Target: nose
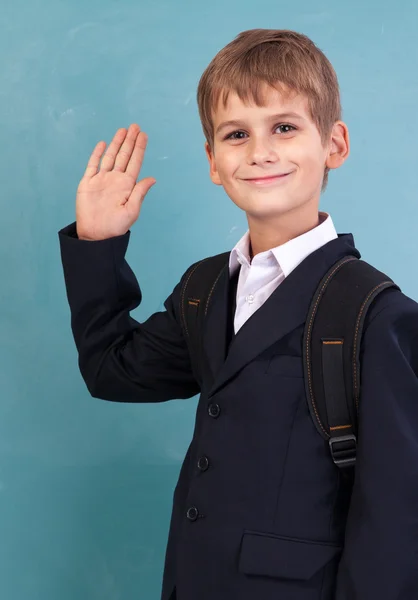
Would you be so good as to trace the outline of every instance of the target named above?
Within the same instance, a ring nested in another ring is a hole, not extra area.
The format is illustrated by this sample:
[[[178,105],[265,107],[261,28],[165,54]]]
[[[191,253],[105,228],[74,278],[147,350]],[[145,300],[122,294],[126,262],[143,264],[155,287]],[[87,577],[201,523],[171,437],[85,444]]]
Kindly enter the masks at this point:
[[[272,163],[278,161],[278,154],[276,149],[274,146],[273,141],[260,136],[261,137],[256,137],[254,135],[247,147],[248,149],[248,165],[259,165],[264,164],[270,162]]]

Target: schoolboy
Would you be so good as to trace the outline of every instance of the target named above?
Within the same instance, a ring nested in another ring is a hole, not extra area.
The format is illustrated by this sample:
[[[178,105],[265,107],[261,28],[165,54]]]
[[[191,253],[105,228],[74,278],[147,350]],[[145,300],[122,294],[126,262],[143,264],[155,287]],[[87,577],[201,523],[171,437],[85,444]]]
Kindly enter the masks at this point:
[[[104,141],[96,146],[77,192],[76,222],[60,232],[62,259],[81,372],[93,397],[125,402],[157,402],[200,395],[193,438],[184,460],[174,497],[161,600],[367,600],[418,599],[418,304],[396,289],[379,296],[367,316],[362,344],[362,371],[358,453],[354,484],[347,483],[333,463],[327,446],[315,429],[304,397],[301,337],[309,304],[319,281],[337,259],[350,255],[360,258],[352,234],[337,234],[329,214],[317,210],[330,170],[340,167],[350,154],[348,127],[342,120],[337,76],[327,58],[306,36],[291,31],[258,29],[243,32],[217,54],[202,76],[198,89],[198,101],[211,177],[246,214],[249,230],[230,253],[228,266],[214,286],[202,340],[205,354],[199,378],[192,371],[180,313],[180,288],[195,266],[188,269],[165,302],[165,309],[139,324],[128,315],[141,301],[141,289],[124,258],[132,225],[138,216],[143,199],[156,180],[150,177],[136,183],[148,139],[136,124],[118,131],[106,152]]]

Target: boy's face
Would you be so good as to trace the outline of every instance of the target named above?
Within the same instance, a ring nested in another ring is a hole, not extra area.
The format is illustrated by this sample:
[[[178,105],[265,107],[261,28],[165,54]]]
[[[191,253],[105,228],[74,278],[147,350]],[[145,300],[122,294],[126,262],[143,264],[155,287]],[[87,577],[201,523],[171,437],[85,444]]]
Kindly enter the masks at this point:
[[[259,221],[281,219],[285,213],[297,214],[301,217],[317,214],[319,200],[325,167],[335,168],[341,165],[349,153],[348,130],[341,120],[335,124],[328,143],[323,147],[318,129],[311,119],[306,98],[295,94],[285,97],[275,89],[265,86],[265,104],[262,108],[254,104],[244,104],[234,92],[230,92],[226,108],[220,102],[214,114],[214,140],[213,151],[206,142],[205,147],[210,166],[210,175],[213,182],[224,187],[227,194],[236,205],[246,212],[248,220]],[[229,120],[237,123],[226,124]]]

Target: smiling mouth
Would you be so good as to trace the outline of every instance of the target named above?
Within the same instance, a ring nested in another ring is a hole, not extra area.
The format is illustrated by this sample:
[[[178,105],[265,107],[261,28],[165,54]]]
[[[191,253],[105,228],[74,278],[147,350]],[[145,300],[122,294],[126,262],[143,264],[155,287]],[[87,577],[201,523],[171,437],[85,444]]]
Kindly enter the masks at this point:
[[[284,173],[286,174],[278,175],[274,175],[257,178],[244,179],[246,182],[258,185],[266,185],[272,183],[277,182],[284,179],[289,175],[292,173]]]

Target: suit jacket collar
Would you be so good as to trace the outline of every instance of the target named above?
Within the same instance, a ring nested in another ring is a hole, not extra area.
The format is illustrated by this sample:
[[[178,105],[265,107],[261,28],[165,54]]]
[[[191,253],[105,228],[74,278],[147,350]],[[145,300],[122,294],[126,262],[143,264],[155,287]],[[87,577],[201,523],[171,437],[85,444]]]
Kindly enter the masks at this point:
[[[271,345],[305,322],[310,303],[320,281],[333,264],[343,257],[350,255],[360,258],[362,254],[356,249],[353,234],[338,234],[337,238],[330,241],[306,257],[276,289],[266,301],[244,324],[234,337],[228,350],[228,339],[229,313],[232,299],[230,291],[229,260],[225,264],[212,295],[203,327],[203,342],[204,364],[210,381],[209,396],[213,395],[251,361]]]

